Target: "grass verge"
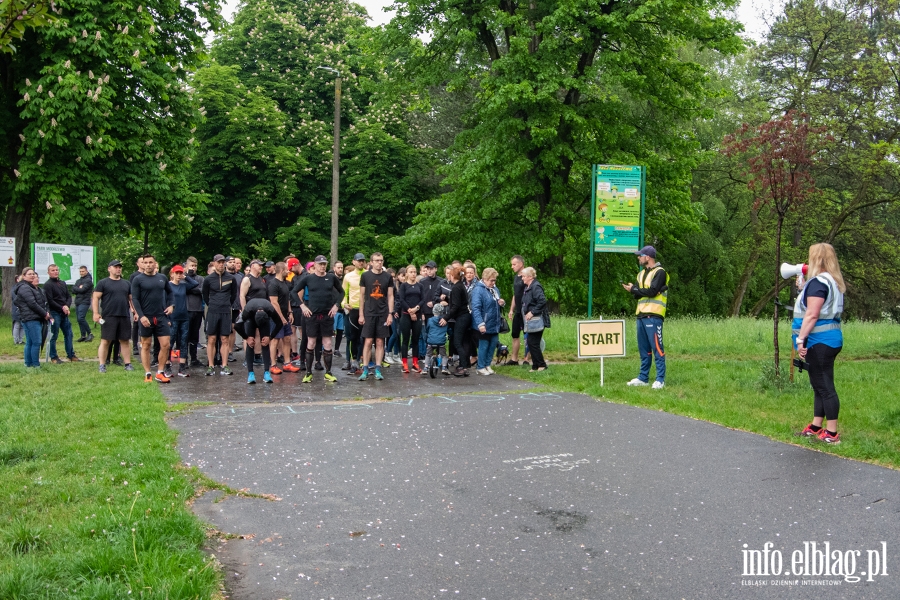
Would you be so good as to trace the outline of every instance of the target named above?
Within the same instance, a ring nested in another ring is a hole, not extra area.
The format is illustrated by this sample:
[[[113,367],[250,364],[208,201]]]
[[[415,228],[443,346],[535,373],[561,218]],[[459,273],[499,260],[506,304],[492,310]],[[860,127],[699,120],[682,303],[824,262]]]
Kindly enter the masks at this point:
[[[625,383],[637,375],[639,364],[634,336],[634,320],[626,324],[628,357],[605,360],[605,387],[600,386],[599,358],[553,365],[545,372],[532,374],[520,367],[500,367],[497,372],[544,385],[551,389],[580,393],[607,400],[709,421],[732,428],[758,433],[780,441],[822,449],[840,456],[900,469],[900,393],[892,383],[900,355],[900,326],[877,323],[849,323],[844,326],[845,344],[835,366],[836,386],[841,400],[840,425],[842,444],[834,448],[792,436],[812,419],[813,395],[806,373],[796,375],[794,384],[777,385],[772,376],[771,323],[745,319],[668,319],[664,330],[667,359],[666,387],[662,390],[627,387]],[[547,338],[547,353],[551,360],[575,360],[575,318],[557,318]],[[782,370],[786,377],[790,352],[789,331],[786,323],[782,331]]]
[[[24,345],[14,345],[12,334],[12,321],[10,315],[1,315],[0,320],[0,359],[7,360],[18,359],[24,361]],[[100,325],[92,322],[92,312],[88,311],[86,318],[92,329],[94,340],[90,342],[72,343],[76,354],[79,358],[97,359],[98,350],[100,339]],[[73,331],[74,341],[80,338],[79,328],[74,309],[73,310],[70,319]],[[57,352],[62,359],[66,358],[64,341],[62,331],[60,331],[57,343]],[[42,363],[44,359],[43,353],[41,359]]]
[[[218,592],[220,577],[210,557],[202,551],[206,530],[185,504],[195,495],[194,476],[178,467],[180,459],[174,448],[176,435],[164,422],[166,405],[157,387],[117,369],[98,378],[95,364],[44,365],[40,373],[27,373],[21,363],[0,364],[0,496],[0,598],[214,598]]]

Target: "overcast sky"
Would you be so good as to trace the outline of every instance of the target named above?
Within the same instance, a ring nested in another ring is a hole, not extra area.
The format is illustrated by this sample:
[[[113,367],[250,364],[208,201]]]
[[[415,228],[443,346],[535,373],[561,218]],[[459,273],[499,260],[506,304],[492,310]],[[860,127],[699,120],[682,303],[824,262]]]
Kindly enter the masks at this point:
[[[741,0],[737,13],[738,20],[744,24],[746,32],[750,37],[759,40],[766,29],[765,20],[770,14],[774,6],[779,6],[783,4],[782,0]],[[383,11],[384,7],[394,4],[392,0],[355,0],[365,7],[371,19],[371,24],[376,25],[387,23],[394,14]],[[223,13],[226,18],[231,20],[240,0],[224,0]]]

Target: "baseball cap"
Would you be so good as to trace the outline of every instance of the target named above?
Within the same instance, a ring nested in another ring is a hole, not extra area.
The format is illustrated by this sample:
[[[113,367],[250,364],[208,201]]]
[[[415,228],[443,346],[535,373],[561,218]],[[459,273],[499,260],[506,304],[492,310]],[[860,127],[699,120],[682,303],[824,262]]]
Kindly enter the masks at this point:
[[[184,272],[184,269],[182,265],[178,264],[176,264],[171,268],[170,272],[174,273],[179,272]]]
[[[299,264],[299,259],[298,259],[294,257],[288,259],[287,263],[287,267],[290,271],[293,267]]]
[[[640,256],[648,256],[655,259],[656,257],[656,251],[654,247],[649,245],[645,246],[635,253],[635,255]]]
[[[225,255],[220,254],[216,254],[213,258],[213,262],[225,261],[226,259]]]
[[[356,253],[353,258],[354,261],[365,260],[366,260],[366,256],[362,253]]]
[[[261,260],[257,259],[253,259],[252,261],[251,259],[250,265],[256,264],[263,265],[263,263]]]
[[[266,268],[274,266],[276,264],[272,261],[267,261],[263,264]]]
[[[323,255],[319,255],[315,257],[314,262],[317,263],[326,263],[328,262],[327,258]]]
[[[226,256],[225,259],[226,261],[230,261],[234,260],[234,257],[230,255],[228,256]]]
[[[122,266],[122,264],[119,260],[115,259],[111,261],[108,264],[109,267],[120,266]]]
[[[436,261],[428,261],[425,266],[428,268],[436,268],[437,266],[438,265],[434,262]]]

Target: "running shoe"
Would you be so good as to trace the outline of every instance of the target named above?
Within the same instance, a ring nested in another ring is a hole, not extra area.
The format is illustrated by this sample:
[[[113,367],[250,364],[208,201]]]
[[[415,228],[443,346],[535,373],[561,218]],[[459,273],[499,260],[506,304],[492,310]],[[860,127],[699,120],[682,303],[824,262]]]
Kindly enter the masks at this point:
[[[171,378],[173,376],[172,369],[172,365],[169,363],[167,363],[164,368],[164,373],[167,378]]]
[[[255,373],[251,370],[248,375],[248,378],[247,383],[250,384],[255,384],[256,382]]]
[[[268,372],[272,374],[280,374],[282,373],[282,369],[276,366],[272,366]]]
[[[178,371],[178,376],[181,377],[188,377],[191,375],[190,374],[189,370],[185,364],[181,364]]]
[[[282,370],[286,372],[297,373],[295,372],[300,372],[301,369],[297,367],[290,363],[286,363],[283,368]]]
[[[168,377],[163,373],[158,372],[155,377],[156,381],[160,383],[169,383],[170,381],[169,377]]]
[[[378,380],[383,380],[384,378],[380,368],[376,368],[375,371],[375,379]]]
[[[265,371],[263,377],[265,383],[270,384],[268,383],[273,383],[273,380],[269,371]]]
[[[127,371],[133,371],[135,370],[132,364],[130,363],[129,363],[124,366],[124,370]]]
[[[487,368],[480,368],[482,369],[477,369],[476,372],[477,374],[486,376],[490,375],[490,373]]]
[[[303,378],[301,382],[304,383],[311,383],[313,379],[313,375],[311,372],[307,372],[307,373]]]
[[[796,437],[805,437],[809,438],[818,437],[819,433],[824,429],[820,428],[817,432],[811,428],[814,426],[810,422],[802,431],[792,434]]]
[[[314,368],[315,370],[320,371],[324,370],[324,368],[321,362],[317,361],[316,363],[315,361]]]
[[[149,383],[153,381],[153,378],[152,373],[146,373],[145,376],[144,382],[147,383]]]
[[[449,375],[451,374],[448,368],[446,367],[444,367],[441,372],[442,372],[443,375]]]
[[[324,378],[326,382],[333,383],[337,382],[337,379],[333,374],[329,373],[325,373]]]
[[[337,350],[334,350],[333,355],[336,358],[341,358],[342,356],[341,352]]]
[[[209,366],[206,371],[206,376],[210,376],[214,375],[216,371],[214,366]]]
[[[841,443],[840,436],[839,432],[832,435],[824,426],[818,434],[817,437],[818,440],[825,443],[829,445],[837,445]]]
[[[647,386],[648,384],[647,382],[643,381],[638,378],[634,378],[627,383],[627,386],[634,386],[632,387],[639,386]]]
[[[107,372],[107,368],[106,364],[100,364],[99,367],[99,372],[101,373],[105,373]]]
[[[358,379],[360,381],[364,381],[368,378],[369,374],[368,368],[364,368],[363,370],[362,368],[362,372]]]
[[[662,389],[665,387],[665,383],[657,380],[651,385],[652,389]]]
[[[229,375],[229,376],[233,374],[229,367],[225,366],[223,366],[220,372],[221,375]]]
[[[392,365],[385,360],[383,360],[381,364],[381,367],[386,368],[388,368]]]
[[[486,368],[490,375],[491,374],[495,374],[495,373],[491,366],[486,367]]]

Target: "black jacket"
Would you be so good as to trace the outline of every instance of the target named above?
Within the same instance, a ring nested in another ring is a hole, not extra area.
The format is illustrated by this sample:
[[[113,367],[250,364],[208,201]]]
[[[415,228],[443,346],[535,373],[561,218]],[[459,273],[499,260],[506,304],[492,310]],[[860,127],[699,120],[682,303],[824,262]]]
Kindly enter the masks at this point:
[[[433,304],[430,308],[428,305],[429,302],[435,303],[440,301],[440,295],[442,294],[441,285],[445,280],[435,276],[436,277],[423,277],[418,283],[422,286],[423,292],[422,291],[423,299],[421,309],[421,314],[427,317],[433,316]]]
[[[461,315],[469,313],[468,302],[468,295],[464,281],[462,279],[452,285],[449,297],[449,304],[446,312],[444,318],[448,321],[457,319]]]
[[[547,303],[545,294],[541,285],[537,280],[533,280],[530,286],[526,288],[523,294],[521,313],[523,316],[531,312],[533,316],[542,315],[545,329],[551,327],[549,312],[546,305]]]
[[[71,306],[72,302],[72,298],[66,283],[58,278],[49,278],[45,284],[43,289],[46,300],[52,312],[62,313],[63,306]]]
[[[188,312],[203,312],[203,306],[202,285],[204,281],[204,278],[198,274],[193,275],[186,275],[186,279],[190,279],[198,283],[198,286],[188,290],[187,293],[187,308]]]
[[[204,278],[202,285],[202,297],[208,308],[208,312],[217,313],[230,313],[235,300],[238,296],[238,287],[234,275],[226,271],[221,275],[214,273]]]
[[[94,286],[91,273],[78,279],[73,287],[73,290],[75,294],[75,305],[90,305],[92,301],[92,294]]]
[[[17,284],[13,290],[16,299],[15,302],[19,310],[22,322],[38,320],[43,321],[49,310],[48,302],[43,293],[40,289],[27,282],[23,281]]]

